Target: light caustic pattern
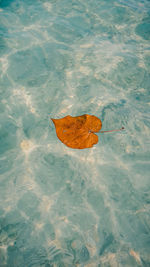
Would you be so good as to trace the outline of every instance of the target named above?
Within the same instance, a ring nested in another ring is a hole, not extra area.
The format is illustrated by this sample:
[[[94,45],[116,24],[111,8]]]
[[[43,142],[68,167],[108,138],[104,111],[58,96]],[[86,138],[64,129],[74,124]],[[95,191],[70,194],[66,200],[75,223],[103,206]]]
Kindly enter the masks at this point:
[[[111,266],[150,266],[149,245],[150,231],[150,186],[149,177],[150,169],[149,136],[150,116],[149,111],[150,105],[149,80],[150,68],[150,40],[149,1],[122,0],[116,1],[82,0],[43,0],[32,1],[10,0],[0,0],[0,83],[1,99],[0,108],[1,114],[0,143],[1,160],[0,197],[0,263],[2,267],[75,266],[84,267]],[[96,146],[83,150],[75,150],[67,147],[57,139],[54,126],[50,118],[58,119],[70,115],[74,117],[85,114],[90,114],[99,117],[102,121],[102,130],[117,129],[124,126],[125,130],[120,132],[99,134],[99,141]]]

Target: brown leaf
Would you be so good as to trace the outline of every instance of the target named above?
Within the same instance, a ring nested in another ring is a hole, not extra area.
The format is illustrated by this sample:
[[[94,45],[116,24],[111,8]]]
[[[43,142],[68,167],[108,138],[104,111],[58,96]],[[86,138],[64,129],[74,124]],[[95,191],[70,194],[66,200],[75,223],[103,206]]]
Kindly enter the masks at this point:
[[[102,126],[102,123],[100,119],[93,115],[90,115],[86,114],[81,116],[73,117],[69,115],[63,118],[59,119],[52,119],[53,122],[55,126],[56,130],[57,137],[67,146],[72,148],[79,149],[89,148],[91,147],[98,142],[98,136],[93,132],[99,132]]]

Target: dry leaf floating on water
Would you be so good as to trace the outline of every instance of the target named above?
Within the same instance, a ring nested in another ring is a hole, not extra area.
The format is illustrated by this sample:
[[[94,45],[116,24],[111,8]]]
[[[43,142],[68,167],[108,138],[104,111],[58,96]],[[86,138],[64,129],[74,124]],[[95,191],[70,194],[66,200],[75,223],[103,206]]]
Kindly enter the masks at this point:
[[[118,129],[106,131],[101,131],[99,130],[102,128],[102,124],[101,120],[97,117],[93,115],[83,114],[85,115],[73,117],[69,115],[63,118],[59,119],[51,119],[55,125],[56,131],[57,136],[60,140],[63,143],[67,146],[75,149],[79,149],[90,148],[94,145],[98,143],[98,137],[95,133],[99,132],[100,131],[100,133],[105,133],[117,131],[120,131],[124,129],[124,127]]]

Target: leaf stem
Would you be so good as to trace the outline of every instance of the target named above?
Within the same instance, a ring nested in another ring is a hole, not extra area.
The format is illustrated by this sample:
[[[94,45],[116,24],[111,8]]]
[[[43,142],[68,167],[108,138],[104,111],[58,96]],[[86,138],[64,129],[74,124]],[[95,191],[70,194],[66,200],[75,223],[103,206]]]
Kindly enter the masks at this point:
[[[105,131],[101,131],[98,133],[102,133],[111,132],[124,130],[124,127],[121,127],[123,128],[113,130]]]

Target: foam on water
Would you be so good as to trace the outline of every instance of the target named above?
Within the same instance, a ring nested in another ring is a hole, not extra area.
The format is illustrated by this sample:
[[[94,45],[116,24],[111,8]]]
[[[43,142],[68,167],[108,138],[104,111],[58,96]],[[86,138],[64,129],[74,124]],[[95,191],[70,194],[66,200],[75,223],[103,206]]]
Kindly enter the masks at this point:
[[[107,1],[89,0],[85,1],[57,0],[42,1],[0,0],[0,86],[1,98],[0,109],[1,113],[0,140],[1,163],[0,168],[1,175],[0,182],[0,267],[77,266],[82,267],[119,266],[150,266],[149,250],[150,236],[150,184],[149,180],[150,166],[149,162],[150,156],[149,142],[150,130],[150,93],[149,89],[150,81],[150,22],[149,17],[150,5],[148,0],[140,1],[131,0]],[[78,116],[86,113],[95,115],[101,118],[103,125],[103,130],[117,129],[124,126],[125,130],[120,132],[107,134],[99,134],[99,143],[91,149],[79,150],[74,150],[65,146],[57,138],[53,123],[49,118],[60,118],[67,115]]]

